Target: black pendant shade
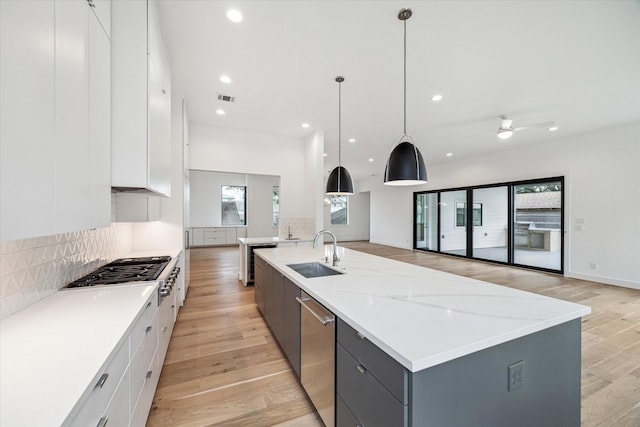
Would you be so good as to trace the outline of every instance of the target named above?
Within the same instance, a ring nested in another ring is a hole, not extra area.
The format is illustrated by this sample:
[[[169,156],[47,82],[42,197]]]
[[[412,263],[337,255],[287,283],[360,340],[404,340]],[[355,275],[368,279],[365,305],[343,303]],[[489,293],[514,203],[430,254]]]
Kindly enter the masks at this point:
[[[346,168],[341,166],[337,166],[337,167],[333,169],[328,179],[326,189],[326,194],[331,195],[351,195],[354,193],[352,180],[350,175]]]
[[[399,144],[394,147],[390,155],[386,165],[384,180],[384,185],[398,186],[419,185],[427,182],[427,176],[425,164],[422,155],[416,146],[412,143],[403,139],[409,138],[406,132],[406,44],[406,22],[412,15],[411,9],[401,9],[397,17],[404,23],[404,76],[403,80],[404,94],[404,132]]]
[[[352,178],[346,168],[341,165],[341,84],[344,80],[343,76],[338,76],[334,79],[339,85],[339,101],[338,110],[339,114],[338,137],[339,161],[339,165],[331,171],[326,187],[326,195],[350,195],[354,194]]]
[[[427,183],[427,176],[426,169],[422,155],[415,145],[408,141],[404,141],[397,145],[392,151],[390,155],[386,166],[384,180],[385,184],[398,186],[407,185],[417,185]]]

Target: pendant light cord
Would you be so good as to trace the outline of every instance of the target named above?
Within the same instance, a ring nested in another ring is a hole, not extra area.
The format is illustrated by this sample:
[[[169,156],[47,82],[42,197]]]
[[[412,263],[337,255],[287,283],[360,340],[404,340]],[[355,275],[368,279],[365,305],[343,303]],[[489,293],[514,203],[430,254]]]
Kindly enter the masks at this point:
[[[406,56],[407,58],[406,51],[407,51],[406,42],[407,38],[406,33],[406,18],[403,22],[404,26],[404,64],[403,62],[404,70],[403,84],[404,94],[404,133],[405,137],[407,135],[406,128],[406,67]]]
[[[339,82],[339,165],[341,168],[341,82]]]

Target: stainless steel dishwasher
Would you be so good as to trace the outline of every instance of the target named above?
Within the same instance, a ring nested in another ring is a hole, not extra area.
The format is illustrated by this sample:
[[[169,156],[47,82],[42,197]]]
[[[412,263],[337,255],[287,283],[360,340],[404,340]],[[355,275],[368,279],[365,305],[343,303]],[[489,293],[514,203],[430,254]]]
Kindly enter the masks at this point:
[[[301,290],[301,296],[296,298],[302,307],[301,314],[301,382],[304,388],[324,423],[328,427],[334,427],[335,423],[335,316],[306,293]]]

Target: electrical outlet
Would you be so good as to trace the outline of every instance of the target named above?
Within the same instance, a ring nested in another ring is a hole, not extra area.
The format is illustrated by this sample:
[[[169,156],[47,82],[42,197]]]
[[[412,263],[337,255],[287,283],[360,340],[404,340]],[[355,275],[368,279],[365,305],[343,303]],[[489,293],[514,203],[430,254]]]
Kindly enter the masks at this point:
[[[520,361],[513,364],[508,367],[508,391],[513,391],[524,386],[524,361]]]
[[[590,265],[590,269],[593,270],[597,270],[597,264],[595,262],[591,262]]]

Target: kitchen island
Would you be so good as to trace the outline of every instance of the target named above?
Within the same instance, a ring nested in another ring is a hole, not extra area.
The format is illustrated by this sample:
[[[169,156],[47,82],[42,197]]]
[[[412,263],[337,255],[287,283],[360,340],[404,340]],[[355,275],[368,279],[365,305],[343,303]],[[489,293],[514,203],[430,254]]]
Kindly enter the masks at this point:
[[[340,275],[306,278],[286,265],[331,259],[331,245],[320,249],[300,248],[259,249],[255,252],[273,268],[336,315],[337,321],[336,402],[336,426],[357,422],[366,425],[446,426],[485,425],[497,426],[546,425],[579,426],[580,419],[580,317],[591,313],[588,307],[338,247]]]

